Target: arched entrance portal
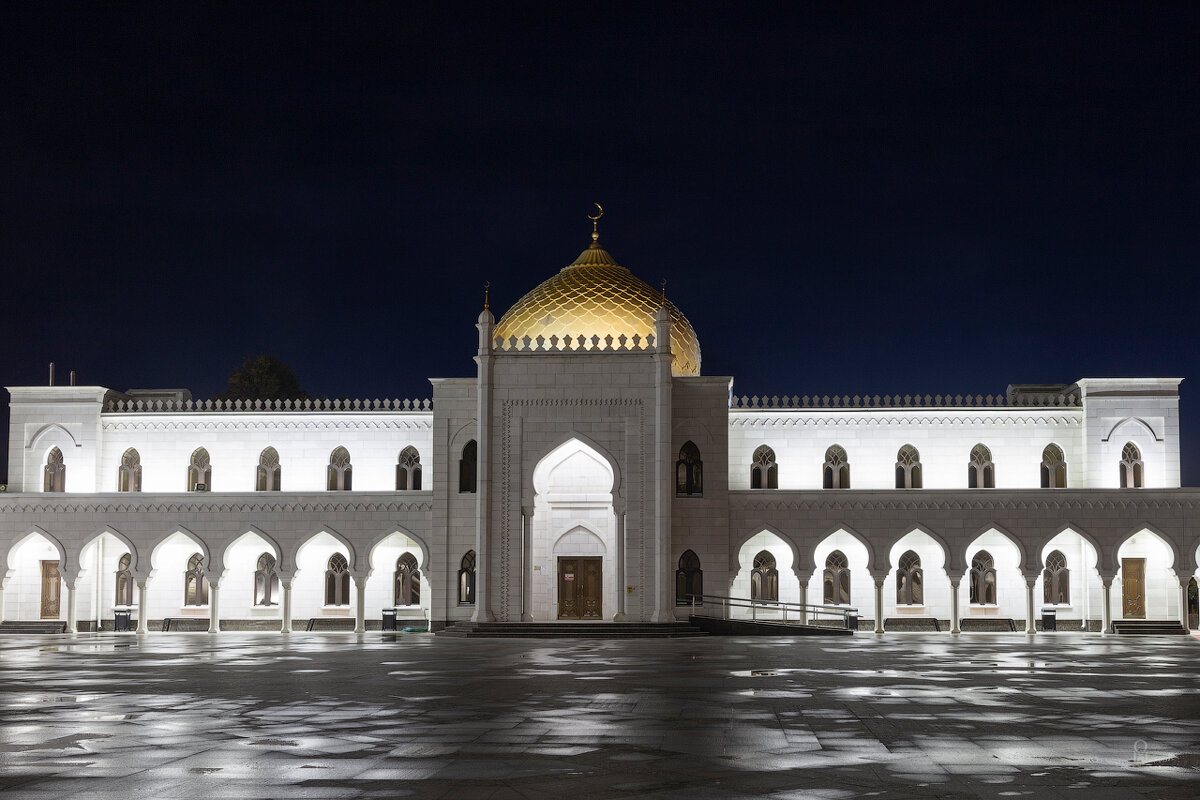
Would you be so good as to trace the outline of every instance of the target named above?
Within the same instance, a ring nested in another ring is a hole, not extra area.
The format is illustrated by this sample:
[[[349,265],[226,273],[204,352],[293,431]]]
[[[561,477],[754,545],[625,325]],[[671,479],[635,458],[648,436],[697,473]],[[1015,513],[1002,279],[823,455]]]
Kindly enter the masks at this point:
[[[611,619],[618,614],[618,595],[616,523],[612,494],[614,479],[613,470],[601,454],[583,442],[573,439],[552,450],[536,466],[533,476],[535,495],[534,513],[530,523],[531,617],[537,620],[594,620]]]

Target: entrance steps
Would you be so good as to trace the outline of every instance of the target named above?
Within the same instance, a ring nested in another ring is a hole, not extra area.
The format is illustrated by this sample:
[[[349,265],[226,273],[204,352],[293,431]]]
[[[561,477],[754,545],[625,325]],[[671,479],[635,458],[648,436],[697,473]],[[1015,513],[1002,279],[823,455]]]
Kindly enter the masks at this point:
[[[705,636],[705,631],[698,627],[687,623],[626,623],[598,622],[457,622],[437,632],[438,636],[457,638],[667,638]]]
[[[692,615],[689,619],[692,624],[712,635],[737,636],[846,636],[853,635],[853,631],[845,628],[828,625],[804,625],[797,623],[789,623],[759,620],[727,619]]]
[[[0,623],[0,634],[29,634],[34,635],[57,634],[65,633],[67,627],[66,622],[58,620],[39,620],[27,621],[7,620]]]
[[[986,617],[968,617],[960,620],[960,631],[965,632],[1018,632],[1015,620],[1010,618]]]
[[[1119,620],[1112,623],[1114,633],[1125,635],[1185,635],[1189,633],[1178,620]]]

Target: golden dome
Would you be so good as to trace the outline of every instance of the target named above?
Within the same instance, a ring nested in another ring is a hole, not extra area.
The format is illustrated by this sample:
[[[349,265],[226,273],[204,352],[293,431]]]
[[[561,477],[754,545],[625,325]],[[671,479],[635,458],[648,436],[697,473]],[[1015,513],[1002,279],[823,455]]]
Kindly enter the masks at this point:
[[[525,295],[504,314],[494,329],[494,335],[507,340],[515,336],[519,341],[528,335],[532,341],[539,336],[577,337],[638,335],[644,339],[654,333],[655,314],[663,303],[662,295],[617,263],[598,241],[594,241],[575,261]],[[671,348],[673,356],[673,373],[677,375],[699,375],[701,359],[698,340],[689,320],[668,300],[666,306],[672,318]]]

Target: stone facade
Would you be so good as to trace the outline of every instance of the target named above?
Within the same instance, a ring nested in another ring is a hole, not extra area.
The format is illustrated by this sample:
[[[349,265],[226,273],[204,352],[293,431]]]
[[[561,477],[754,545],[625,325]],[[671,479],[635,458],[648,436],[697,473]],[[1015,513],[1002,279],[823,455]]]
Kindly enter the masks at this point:
[[[756,558],[765,553],[778,573],[778,601],[821,605],[833,599],[882,629],[887,618],[935,618],[955,629],[962,618],[1011,618],[1030,631],[1041,606],[1048,554],[1059,553],[1070,572],[1053,604],[1073,627],[1104,628],[1124,614],[1121,559],[1144,559],[1144,616],[1186,619],[1188,581],[1195,576],[1200,538],[1200,491],[1179,486],[1178,379],[1087,379],[1056,387],[1012,387],[1002,397],[736,397],[732,378],[704,376],[677,367],[671,343],[692,331],[677,311],[661,308],[634,337],[607,335],[602,317],[576,337],[500,337],[490,310],[479,315],[475,377],[433,380],[432,400],[232,405],[193,402],[186,393],[126,394],[99,387],[10,387],[9,484],[0,499],[1,613],[8,619],[35,619],[45,614],[43,562],[56,562],[63,588],[59,616],[73,627],[111,626],[125,555],[135,614],[144,630],[162,618],[196,617],[288,629],[311,618],[353,617],[360,631],[392,606],[401,617],[438,627],[456,621],[557,619],[560,557],[601,558],[603,581],[598,610],[601,619],[666,622],[691,611],[677,594],[676,571],[688,550],[699,560],[706,595],[750,597]],[[903,593],[896,571],[902,557],[920,566],[920,603]],[[63,456],[65,492],[46,491],[46,461],[55,450]],[[681,453],[689,447],[699,454],[697,485],[682,491]],[[905,487],[897,462],[904,447],[916,450],[920,477]],[[188,568],[197,555],[209,592],[190,603]],[[988,486],[970,486],[974,453],[986,452]],[[278,456],[278,487],[260,481],[268,447]],[[832,488],[827,463],[835,446],[846,462]],[[419,483],[400,462],[407,447],[419,453]],[[986,578],[995,596],[973,598],[972,581]],[[1049,452],[1061,453],[1061,468],[1046,487]],[[334,470],[330,457],[343,447],[351,468]],[[201,452],[207,469],[201,482],[188,469]],[[122,480],[135,450],[137,485]],[[342,561],[353,590],[346,596],[338,584]],[[773,470],[752,478],[760,455]]]

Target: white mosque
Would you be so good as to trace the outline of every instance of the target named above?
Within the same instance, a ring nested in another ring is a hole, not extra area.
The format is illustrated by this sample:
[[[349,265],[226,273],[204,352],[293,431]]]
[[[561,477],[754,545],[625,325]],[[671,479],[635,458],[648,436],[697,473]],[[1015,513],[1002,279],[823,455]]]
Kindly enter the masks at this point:
[[[486,306],[478,318],[477,371],[470,377],[432,379],[431,399],[226,403],[193,400],[187,390],[127,391],[72,385],[10,387],[9,483],[0,498],[0,620],[60,620],[67,631],[113,629],[115,610],[130,608],[138,632],[178,629],[289,631],[336,619],[360,631],[379,626],[385,609],[434,631],[457,622],[673,622],[727,597],[756,601],[767,617],[773,603],[859,609],[860,629],[880,632],[932,625],[947,632],[1008,625],[1033,634],[1047,606],[1057,612],[1057,630],[1111,631],[1125,620],[1160,620],[1195,628],[1200,490],[1180,488],[1178,378],[1085,378],[1063,385],[1013,386],[995,396],[737,397],[731,377],[702,375],[698,336],[681,311],[615,261],[593,232],[591,246],[496,319]]]

